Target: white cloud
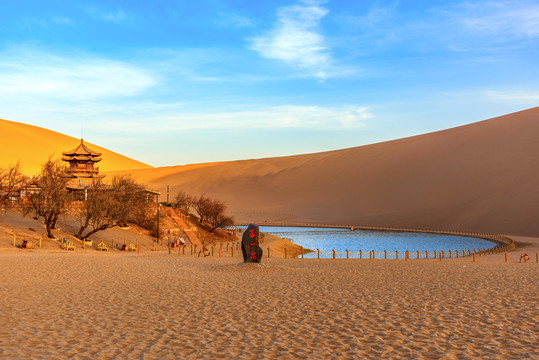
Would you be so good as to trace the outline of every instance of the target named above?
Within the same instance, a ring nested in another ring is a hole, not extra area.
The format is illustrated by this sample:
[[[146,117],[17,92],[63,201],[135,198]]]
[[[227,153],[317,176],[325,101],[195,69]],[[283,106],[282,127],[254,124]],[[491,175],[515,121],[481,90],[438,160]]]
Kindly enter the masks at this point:
[[[535,37],[539,36],[539,5],[537,2],[507,1],[487,1],[485,2],[467,2],[458,6],[454,15],[459,18],[462,25],[471,32],[488,35],[495,35],[505,37]]]
[[[422,31],[419,35],[423,34],[435,41],[445,43],[447,48],[458,52],[483,50],[494,51],[507,51],[503,47],[512,49],[528,42],[539,38],[539,3],[528,1],[498,0],[500,1],[465,1],[431,9],[432,17],[425,22],[410,23],[408,28]]]
[[[192,129],[297,129],[330,130],[360,128],[371,115],[367,107],[355,106],[302,106],[288,105],[274,106],[243,104],[241,100],[230,104],[222,104],[211,110],[192,103],[186,98],[175,96],[169,100],[156,99],[149,90],[155,86],[156,91],[167,91],[167,85],[157,80],[166,77],[172,70],[166,66],[164,70],[154,64],[143,68],[124,62],[83,55],[58,55],[26,48],[14,48],[0,53],[0,118],[26,122],[64,132],[77,134],[81,124],[85,124],[85,128],[116,133],[136,134],[174,132]],[[179,74],[184,78],[192,80],[193,74]],[[150,67],[158,69],[149,72]],[[196,77],[197,82],[203,81]]]
[[[101,122],[96,122],[91,126],[112,131],[120,131],[124,133],[134,133],[141,134],[171,132],[200,129],[290,129],[331,130],[354,129],[364,126],[366,120],[372,117],[368,107],[351,106],[335,107],[311,106],[275,106],[243,111],[207,112],[190,112],[183,109],[184,104],[180,104],[176,107],[165,107],[158,109],[155,104],[148,103],[130,108],[134,115],[127,120],[120,121],[100,116]],[[152,107],[151,116],[143,107]],[[150,116],[152,122],[148,121]]]
[[[218,17],[215,21],[217,25],[225,27],[231,26],[237,28],[242,28],[255,26],[253,22],[250,18],[231,12],[219,12]]]
[[[148,71],[123,62],[84,56],[60,56],[24,49],[16,49],[0,53],[0,96],[5,100],[10,98],[17,99],[23,97],[39,97],[43,99],[55,99],[63,101],[70,101],[91,100],[116,96],[130,96],[138,93],[154,85],[156,81]]]
[[[492,101],[499,103],[504,103],[512,105],[535,106],[539,103],[539,92],[519,91],[504,91],[488,90],[484,92],[486,98]]]
[[[92,18],[121,25],[124,24],[131,24],[134,20],[132,16],[123,10],[119,9],[114,11],[110,11],[104,10],[94,7],[82,7],[88,14]]]
[[[331,53],[324,37],[319,31],[320,20],[330,12],[316,2],[304,3],[300,5],[294,5],[280,8],[277,13],[277,21],[269,32],[264,35],[250,39],[250,48],[258,52],[261,56],[266,58],[280,60],[292,66],[299,68],[317,78],[323,80],[333,75],[334,68]]]
[[[66,25],[71,25],[75,22],[73,20],[68,17],[62,16],[56,16],[58,17],[53,17],[52,21],[57,24]]]
[[[532,41],[539,39],[539,5],[538,1],[520,0],[499,0],[493,1],[459,0],[431,5],[427,3],[424,7],[411,12],[403,2],[394,1],[383,5],[375,3],[362,15],[343,13],[336,15],[340,23],[348,32],[341,37],[355,45],[353,50],[362,54],[369,53],[380,48],[393,49],[400,46],[409,51],[418,51],[422,53],[436,52],[441,48],[459,53],[486,51],[491,54],[497,51],[503,53],[528,44]]]

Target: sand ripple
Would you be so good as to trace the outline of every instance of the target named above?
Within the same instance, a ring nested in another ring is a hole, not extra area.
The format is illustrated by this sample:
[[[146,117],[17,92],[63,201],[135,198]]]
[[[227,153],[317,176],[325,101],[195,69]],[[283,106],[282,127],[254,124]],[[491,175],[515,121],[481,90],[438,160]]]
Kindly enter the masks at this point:
[[[139,359],[201,358],[216,359],[291,359],[409,358],[420,359],[538,359],[539,280],[537,264],[491,264],[452,262],[422,262],[268,259],[261,265],[238,265],[239,258],[201,258],[160,255],[137,257],[132,254],[27,254],[0,254],[0,315],[0,358]]]

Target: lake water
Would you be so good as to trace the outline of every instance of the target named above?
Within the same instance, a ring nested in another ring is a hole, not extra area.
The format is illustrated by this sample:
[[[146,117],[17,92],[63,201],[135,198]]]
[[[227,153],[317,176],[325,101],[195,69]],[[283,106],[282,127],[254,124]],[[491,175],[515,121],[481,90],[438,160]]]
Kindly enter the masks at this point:
[[[359,258],[361,249],[363,258],[369,258],[369,251],[375,250],[375,258],[384,258],[387,252],[387,259],[395,259],[397,250],[400,258],[404,258],[407,249],[410,253],[410,258],[416,258],[418,250],[421,259],[425,257],[427,250],[429,258],[434,256],[434,252],[444,251],[444,256],[448,257],[450,249],[454,257],[457,249],[461,257],[462,251],[475,250],[492,248],[497,244],[487,240],[461,236],[406,232],[396,232],[338,229],[299,227],[280,227],[260,226],[260,232],[269,233],[279,237],[287,239],[301,246],[315,251],[314,253],[306,254],[305,257],[318,257],[317,248],[321,253],[322,258],[332,257],[333,248],[337,253],[336,257],[342,258],[346,256],[346,250],[349,250],[349,258]]]

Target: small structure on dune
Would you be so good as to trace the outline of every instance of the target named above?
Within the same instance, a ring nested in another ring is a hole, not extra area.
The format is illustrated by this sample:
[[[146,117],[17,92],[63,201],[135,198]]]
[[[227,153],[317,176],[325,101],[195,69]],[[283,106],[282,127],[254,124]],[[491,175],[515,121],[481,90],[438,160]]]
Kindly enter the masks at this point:
[[[99,168],[95,165],[102,160],[101,153],[94,152],[85,145],[82,138],[80,144],[74,149],[69,151],[63,152],[62,160],[70,164],[65,169],[66,177],[72,178],[68,181],[67,187],[68,191],[75,192],[79,192],[83,191],[91,185],[95,180],[99,181],[106,176],[103,174],[99,174]]]
[[[37,194],[41,191],[41,188],[38,183],[36,178],[32,177],[24,186],[24,187],[20,189],[18,193],[18,197],[12,201],[16,202],[23,203],[28,203],[29,199],[32,195]]]

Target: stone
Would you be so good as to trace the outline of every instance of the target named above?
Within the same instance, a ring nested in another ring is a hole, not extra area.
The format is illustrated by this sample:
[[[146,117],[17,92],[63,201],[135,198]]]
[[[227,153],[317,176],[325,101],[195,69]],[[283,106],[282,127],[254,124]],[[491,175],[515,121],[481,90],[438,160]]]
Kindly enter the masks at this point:
[[[255,224],[249,224],[242,237],[242,248],[243,258],[245,263],[251,262],[256,263],[260,263],[261,261],[263,252],[261,247],[259,245],[259,226]]]

